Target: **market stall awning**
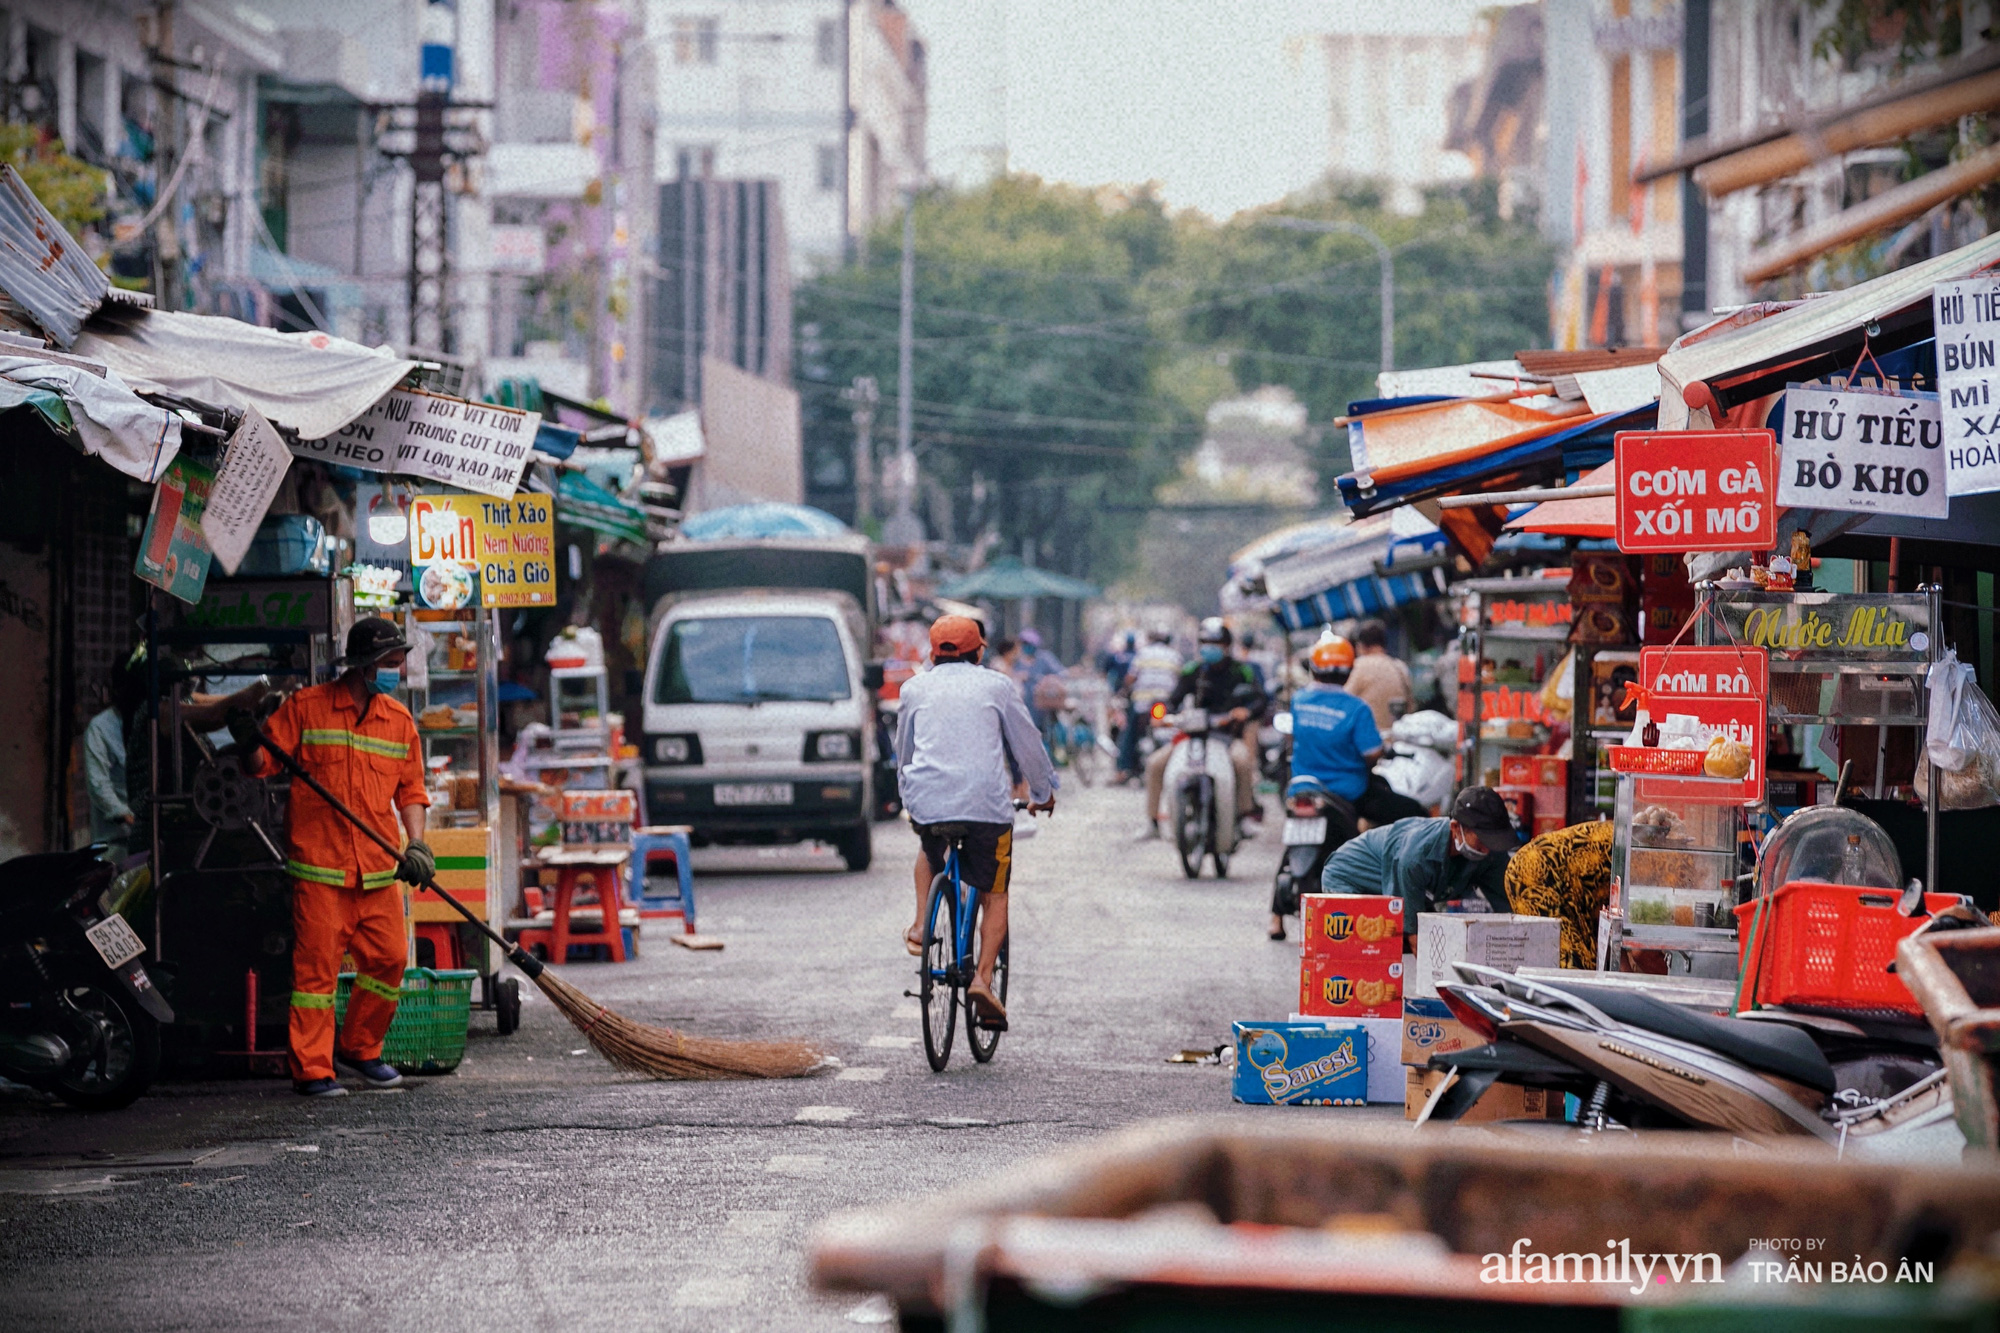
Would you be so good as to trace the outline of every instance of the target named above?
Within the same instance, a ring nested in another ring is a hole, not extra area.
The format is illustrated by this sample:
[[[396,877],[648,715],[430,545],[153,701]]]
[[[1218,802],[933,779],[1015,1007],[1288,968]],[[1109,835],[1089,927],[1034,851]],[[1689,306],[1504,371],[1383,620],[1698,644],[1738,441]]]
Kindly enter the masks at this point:
[[[1496,478],[1524,475],[1531,481],[1539,474],[1575,474],[1609,460],[1615,435],[1620,431],[1653,429],[1658,407],[1651,403],[1624,411],[1557,421],[1496,442],[1490,447],[1465,456],[1439,460],[1434,466],[1404,470],[1394,479],[1375,478],[1372,494],[1363,494],[1354,473],[1339,478],[1343,501],[1356,516],[1367,516],[1420,500],[1483,489]]]
[[[1845,370],[1856,361],[1866,339],[1878,355],[1931,337],[1931,294],[1938,283],[1962,278],[2000,262],[2000,233],[1956,250],[1842,291],[1791,304],[1771,303],[1752,306],[1682,336],[1659,361],[1661,388],[1659,430],[1707,428],[1723,424],[1714,418],[1731,407],[1783,388],[1785,379],[1810,380],[1822,374]],[[1863,332],[1872,323],[1877,333]]]
[[[110,366],[138,393],[163,393],[216,408],[255,408],[275,424],[290,428],[305,440],[333,436],[378,401],[416,368],[416,362],[324,333],[285,333],[222,317],[155,311],[93,320],[76,341],[75,353]]]
[[[1266,563],[1253,559],[1232,566],[1232,581],[1223,591],[1239,588],[1235,609],[1266,608],[1291,630],[1379,613],[1396,606],[1437,596],[1445,590],[1444,533],[1410,509],[1339,525],[1328,538],[1286,550],[1281,544]],[[1281,539],[1300,530],[1289,528],[1271,536]]]
[[[1558,429],[1572,411],[1549,412],[1505,400],[1462,398],[1389,408],[1348,417],[1348,440],[1354,475],[1365,489],[1370,482],[1393,481],[1405,475],[1478,454],[1535,432]]]
[[[685,538],[698,541],[782,538],[823,538],[849,535],[851,529],[834,516],[811,506],[772,501],[729,506],[690,517],[681,524],[680,533]]]
[[[556,493],[556,522],[582,528],[637,545],[648,545],[650,540],[644,512],[623,500],[616,494],[579,472],[566,471],[560,477]]]
[[[1578,499],[1561,499],[1542,502],[1509,520],[1505,526],[1510,530],[1613,540],[1615,536],[1615,497],[1593,497]],[[1606,462],[1578,480],[1577,486],[1615,485],[1615,462]]]
[[[1100,590],[1096,585],[1055,572],[1026,565],[1017,556],[1004,556],[941,587],[937,592],[941,596],[963,601],[991,600],[1006,601],[1036,598],[1083,600],[1099,596]]]
[[[108,277],[86,256],[81,246],[62,227],[11,165],[0,166],[0,289],[27,312],[61,348],[72,347],[85,320],[99,308],[111,290]]]
[[[61,438],[83,453],[97,457],[131,478],[150,483],[156,481],[179,452],[183,422],[179,416],[140,398],[115,374],[75,358],[50,360],[25,351],[17,355],[0,346],[0,410],[24,404],[37,408]]]

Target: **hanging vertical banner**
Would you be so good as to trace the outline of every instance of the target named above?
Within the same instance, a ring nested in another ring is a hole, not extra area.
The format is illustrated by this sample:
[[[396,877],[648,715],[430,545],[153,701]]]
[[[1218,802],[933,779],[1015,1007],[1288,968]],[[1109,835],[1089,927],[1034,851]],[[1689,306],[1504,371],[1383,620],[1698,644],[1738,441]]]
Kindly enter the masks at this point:
[[[1682,553],[1692,551],[1766,551],[1776,544],[1776,439],[1769,430],[1713,430],[1709,431],[1619,432],[1614,437],[1616,485],[1616,543],[1626,553]]]
[[[413,588],[419,608],[454,611],[474,605],[478,597],[479,545],[477,515],[481,501],[475,496],[426,494],[415,497],[410,508],[409,533]]]
[[[553,606],[555,599],[553,496],[526,493],[507,500],[480,501],[477,534],[481,559],[479,584],[482,607]]]
[[[213,556],[202,533],[202,517],[215,481],[215,471],[182,455],[173,460],[157,485],[134,572],[137,577],[190,604],[200,602]]]
[[[1996,366],[1996,348],[2000,348],[2000,277],[1983,276],[1936,284],[1932,297],[1937,354],[1938,385],[1943,403],[1942,432],[1948,496],[2000,491],[2000,366]]]
[[[234,575],[251,544],[293,460],[282,437],[254,407],[250,407],[241,425],[230,437],[201,520],[203,536],[227,575]]]
[[[1782,448],[1777,503],[1786,506],[1943,519],[1949,515],[1938,394],[1857,390],[1839,391],[1796,385],[1788,385],[1782,410]]]

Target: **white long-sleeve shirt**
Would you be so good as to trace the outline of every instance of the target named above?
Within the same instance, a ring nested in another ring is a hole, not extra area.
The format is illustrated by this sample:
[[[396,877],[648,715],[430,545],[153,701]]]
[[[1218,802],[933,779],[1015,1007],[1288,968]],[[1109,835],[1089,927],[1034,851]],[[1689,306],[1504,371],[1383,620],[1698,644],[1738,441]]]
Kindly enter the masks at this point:
[[[1017,771],[1027,782],[1034,803],[1048,801],[1059,787],[1054,767],[1028,712],[1018,685],[1007,675],[965,662],[947,662],[932,667],[903,684],[896,745],[901,799],[912,820],[919,824],[963,821],[1005,824],[1013,822],[1012,773]]]

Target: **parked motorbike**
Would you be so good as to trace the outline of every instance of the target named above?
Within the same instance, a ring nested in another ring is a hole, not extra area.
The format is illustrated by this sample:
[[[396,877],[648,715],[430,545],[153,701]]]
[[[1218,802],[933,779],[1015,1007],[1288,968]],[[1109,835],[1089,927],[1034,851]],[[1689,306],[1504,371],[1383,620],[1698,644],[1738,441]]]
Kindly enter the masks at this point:
[[[1282,834],[1283,850],[1275,879],[1272,912],[1281,917],[1298,913],[1300,894],[1317,892],[1325,864],[1334,851],[1358,832],[1358,816],[1352,804],[1328,790],[1316,777],[1302,776],[1292,779],[1285,789],[1285,816]]]
[[[141,964],[146,946],[123,918],[111,910],[108,889],[116,872],[91,849],[24,856],[0,863],[0,1054],[0,1076],[53,1094],[81,1109],[106,1110],[127,1106],[150,1086],[160,1067],[159,1025],[175,1017]]]
[[[1431,1057],[1431,1067],[1450,1071],[1419,1115],[1418,1122],[1461,1118],[1496,1081],[1577,1095],[1583,1133],[1632,1128],[1705,1128],[1740,1134],[1809,1136],[1844,1147],[1850,1139],[1914,1132],[1951,1118],[1953,1103],[1933,1034],[1923,1020],[1766,1008],[1733,1019],[1708,1015],[1613,985],[1580,982],[1554,986],[1462,961],[1453,965],[1461,981],[1439,985],[1439,993],[1456,1019],[1488,1040],[1485,1046]],[[1984,922],[1973,909],[1965,907],[1926,922],[1926,931]]]

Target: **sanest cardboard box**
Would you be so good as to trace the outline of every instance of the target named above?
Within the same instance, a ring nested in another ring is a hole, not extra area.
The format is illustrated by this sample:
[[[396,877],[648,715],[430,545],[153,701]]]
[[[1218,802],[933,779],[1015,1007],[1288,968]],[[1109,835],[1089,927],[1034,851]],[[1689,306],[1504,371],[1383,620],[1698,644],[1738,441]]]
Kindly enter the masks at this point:
[[[1357,1018],[1400,1018],[1404,967],[1402,958],[1343,958],[1307,957],[1302,964],[1299,1011],[1312,1017]]]
[[[1405,993],[1412,998],[1436,999],[1438,981],[1455,982],[1458,976],[1450,964],[1466,960],[1512,973],[1523,966],[1555,968],[1559,962],[1559,922],[1553,918],[1495,914],[1463,914],[1424,913],[1419,916],[1417,958],[1414,974],[1406,979]]]
[[[1425,1065],[1432,1055],[1469,1049],[1486,1044],[1485,1039],[1455,1018],[1442,999],[1409,997],[1404,1000],[1400,1032],[1399,1063],[1418,1067]]]
[[[1257,1104],[1316,1105],[1362,1105],[1367,1098],[1369,1053],[1367,1033],[1360,1026],[1288,1021],[1282,1022],[1238,1022],[1232,1025],[1236,1043],[1236,1064],[1231,1088],[1236,1101]]]
[[[1401,1019],[1366,1018],[1360,1019],[1324,1019],[1296,1013],[1290,1016],[1293,1023],[1327,1026],[1356,1026],[1365,1030],[1368,1050],[1367,1075],[1367,1102],[1372,1103],[1401,1104],[1405,1098],[1405,1082],[1402,1062],[1399,1057],[1403,1028]]]
[[[1336,894],[1301,895],[1302,949],[1306,958],[1328,958],[1401,959],[1403,934],[1403,902],[1399,896]]]

